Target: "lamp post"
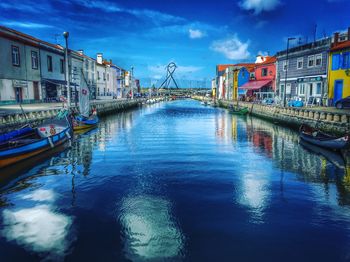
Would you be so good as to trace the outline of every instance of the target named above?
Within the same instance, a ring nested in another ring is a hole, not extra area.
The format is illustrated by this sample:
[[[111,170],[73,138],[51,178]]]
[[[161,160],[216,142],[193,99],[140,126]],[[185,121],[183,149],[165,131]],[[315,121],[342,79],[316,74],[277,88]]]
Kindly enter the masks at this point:
[[[130,82],[131,90],[131,99],[135,98],[134,97],[134,90],[133,92],[134,87],[133,74],[134,67],[132,65],[131,70]]]
[[[288,70],[288,66],[289,50],[289,41],[296,39],[294,37],[290,37],[289,39],[288,37],[287,44],[286,63],[285,78],[284,87],[284,91],[283,102],[283,106],[286,107],[286,88],[287,80]]]
[[[68,56],[68,42],[69,32],[64,32],[63,35],[65,39],[65,43],[66,47],[65,48],[65,76],[67,84],[67,105],[69,109],[70,107],[71,98],[70,89],[70,84],[69,73]]]

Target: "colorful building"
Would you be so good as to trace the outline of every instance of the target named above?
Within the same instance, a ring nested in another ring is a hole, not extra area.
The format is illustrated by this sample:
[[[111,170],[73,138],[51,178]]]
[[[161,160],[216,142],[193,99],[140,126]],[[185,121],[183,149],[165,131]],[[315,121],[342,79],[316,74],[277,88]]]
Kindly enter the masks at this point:
[[[331,43],[331,37],[318,40],[311,43],[299,44],[288,49],[281,51],[276,54],[277,60],[276,69],[277,87],[276,85],[277,92],[282,100],[284,97],[284,93],[287,100],[301,100],[307,103],[318,104],[322,104],[323,98],[327,96],[328,89],[327,84],[328,54]]]
[[[334,103],[340,99],[345,97],[350,96],[350,28],[349,28],[346,36],[340,37],[339,33],[335,33],[333,41],[329,54],[328,80],[329,88],[329,104],[334,106]]]

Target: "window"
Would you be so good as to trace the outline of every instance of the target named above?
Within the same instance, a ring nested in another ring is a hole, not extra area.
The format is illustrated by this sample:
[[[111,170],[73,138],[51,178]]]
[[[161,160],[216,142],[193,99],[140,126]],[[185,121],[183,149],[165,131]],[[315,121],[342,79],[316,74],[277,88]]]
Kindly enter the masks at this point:
[[[333,54],[332,57],[332,70],[336,70],[340,69],[340,54]]]
[[[317,83],[316,86],[316,95],[321,95],[321,87],[322,87],[321,83]]]
[[[65,70],[65,64],[63,59],[60,59],[60,73],[63,74],[64,74]]]
[[[349,69],[350,67],[350,52],[345,52],[347,53],[343,53],[342,65],[342,69]]]
[[[322,54],[319,54],[315,56],[315,63],[316,67],[321,67],[322,63]]]
[[[268,69],[266,68],[262,68],[261,72],[261,76],[263,77],[268,75]]]
[[[314,60],[315,58],[313,54],[312,56],[308,56],[308,68],[314,67]]]
[[[288,68],[287,61],[284,61],[283,64],[283,71],[287,71],[287,66]],[[288,63],[289,65],[289,60]]]
[[[89,62],[86,58],[85,62],[85,66],[87,71],[89,68]]]
[[[31,51],[31,57],[32,69],[38,69],[38,53],[35,51]]]
[[[97,79],[100,80],[100,73],[101,72],[97,71]]]
[[[49,56],[48,54],[47,59],[47,67],[49,72],[52,72],[53,71],[52,62],[52,56]]]
[[[303,58],[298,58],[297,61],[297,69],[302,69],[303,67]]]
[[[107,74],[103,73],[103,78],[104,82],[106,79],[106,75]]]
[[[92,81],[94,81],[95,77],[93,72],[91,75]]]
[[[109,74],[107,74],[107,81],[109,81]]]
[[[17,46],[12,46],[12,62],[13,66],[20,66],[20,54],[19,47]]]
[[[301,83],[303,84],[299,84],[298,88],[298,92],[300,96],[304,96],[305,94],[305,84]]]

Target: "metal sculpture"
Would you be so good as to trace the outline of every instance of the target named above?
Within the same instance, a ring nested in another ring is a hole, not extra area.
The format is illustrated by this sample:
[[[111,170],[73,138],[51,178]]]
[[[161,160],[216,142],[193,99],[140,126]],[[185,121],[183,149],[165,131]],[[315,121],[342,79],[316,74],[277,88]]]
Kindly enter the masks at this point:
[[[175,85],[178,90],[179,88],[179,87],[175,79],[174,78],[174,73],[176,70],[177,66],[174,62],[170,62],[167,66],[166,69],[167,71],[166,78],[162,83],[159,88],[159,89],[163,88],[168,89],[172,80]]]

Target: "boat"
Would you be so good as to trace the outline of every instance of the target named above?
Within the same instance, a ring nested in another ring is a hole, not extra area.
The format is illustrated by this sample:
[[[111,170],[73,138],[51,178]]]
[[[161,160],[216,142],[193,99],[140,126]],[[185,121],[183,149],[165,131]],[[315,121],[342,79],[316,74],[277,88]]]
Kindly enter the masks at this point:
[[[333,150],[338,150],[346,148],[349,146],[349,136],[347,135],[342,136],[338,137],[330,135],[320,131],[320,130],[313,128],[307,125],[302,125],[299,130],[300,139],[315,145]]]
[[[233,114],[245,115],[249,113],[249,109],[246,107],[233,107],[229,108],[230,113]]]
[[[208,102],[207,101],[203,101],[202,100],[201,105],[203,105],[207,106],[208,104]]]
[[[73,125],[73,130],[76,131],[85,130],[94,128],[98,125],[99,121],[99,120],[98,116],[93,113],[92,115],[87,118],[81,115],[78,116],[74,118]]]
[[[303,140],[300,140],[299,144],[308,151],[312,152],[313,153],[324,157],[325,158],[334,165],[340,169],[345,169],[346,167],[345,161],[341,154],[339,152],[320,147],[313,144],[307,142]]]
[[[73,125],[73,129],[74,131],[78,131],[85,130],[93,128],[97,126],[99,122],[99,118],[98,118],[96,109],[93,109],[91,115],[90,112],[90,92],[88,86],[88,85],[82,70],[82,76],[80,77],[81,81],[79,95],[79,110],[80,114],[75,117],[74,116]]]
[[[55,118],[46,120],[42,124],[35,128],[33,128],[33,132],[29,135],[24,138],[22,137],[14,137],[5,141],[0,144],[0,169],[8,166],[30,158],[34,156],[38,155],[57,147],[63,144],[72,138],[72,130],[71,125],[69,119],[68,112],[63,113],[65,114],[60,114],[60,117]]]
[[[12,139],[18,139],[27,137],[32,135],[35,131],[33,128],[27,125],[18,129],[5,133],[0,134],[0,144],[4,143]]]

